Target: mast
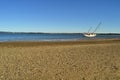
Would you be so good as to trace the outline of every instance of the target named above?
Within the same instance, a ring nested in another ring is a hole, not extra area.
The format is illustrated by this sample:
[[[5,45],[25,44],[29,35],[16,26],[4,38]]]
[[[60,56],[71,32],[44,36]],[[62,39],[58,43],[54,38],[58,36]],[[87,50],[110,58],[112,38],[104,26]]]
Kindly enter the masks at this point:
[[[88,30],[88,34],[92,28],[91,26],[90,29]]]
[[[95,30],[92,32],[95,33],[101,24],[101,21],[97,26]]]

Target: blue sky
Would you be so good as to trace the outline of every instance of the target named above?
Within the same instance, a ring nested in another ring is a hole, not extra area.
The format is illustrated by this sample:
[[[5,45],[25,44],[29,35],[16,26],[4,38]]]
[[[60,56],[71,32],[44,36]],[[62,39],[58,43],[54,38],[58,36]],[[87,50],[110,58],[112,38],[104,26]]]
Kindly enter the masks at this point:
[[[116,33],[120,33],[120,0],[0,0],[0,31],[22,32],[55,32],[63,33],[61,32],[70,33],[86,32],[91,26],[93,30],[94,30],[98,23],[101,21],[102,23],[99,29],[98,28],[98,32],[103,33],[101,32],[110,33],[114,32]]]

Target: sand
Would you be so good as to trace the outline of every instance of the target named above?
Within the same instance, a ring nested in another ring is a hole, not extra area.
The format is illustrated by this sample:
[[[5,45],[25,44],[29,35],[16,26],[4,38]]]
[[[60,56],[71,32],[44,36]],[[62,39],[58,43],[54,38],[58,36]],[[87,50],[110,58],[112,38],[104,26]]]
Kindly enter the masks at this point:
[[[0,45],[0,80],[120,80],[120,40],[118,39],[116,40],[102,40],[82,41],[78,41],[50,42],[1,42]]]

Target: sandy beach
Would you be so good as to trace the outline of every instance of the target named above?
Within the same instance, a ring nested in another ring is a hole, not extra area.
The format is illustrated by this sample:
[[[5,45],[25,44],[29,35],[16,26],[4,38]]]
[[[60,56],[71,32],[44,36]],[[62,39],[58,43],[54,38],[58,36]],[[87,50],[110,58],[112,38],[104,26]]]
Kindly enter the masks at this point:
[[[120,80],[120,39],[116,39],[114,40],[100,40],[80,41],[72,41],[54,42],[0,42],[0,80]]]

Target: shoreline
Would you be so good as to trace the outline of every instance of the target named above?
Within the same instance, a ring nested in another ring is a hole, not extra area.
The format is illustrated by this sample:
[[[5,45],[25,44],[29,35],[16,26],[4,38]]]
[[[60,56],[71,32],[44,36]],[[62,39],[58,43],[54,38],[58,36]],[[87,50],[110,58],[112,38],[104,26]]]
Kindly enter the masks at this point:
[[[116,43],[120,43],[120,39],[97,39],[93,40],[84,40],[70,41],[18,41],[4,42],[0,42],[0,46],[7,46],[20,47],[36,46],[46,46],[50,45],[48,46],[57,45],[84,45],[97,44],[109,44]]]

